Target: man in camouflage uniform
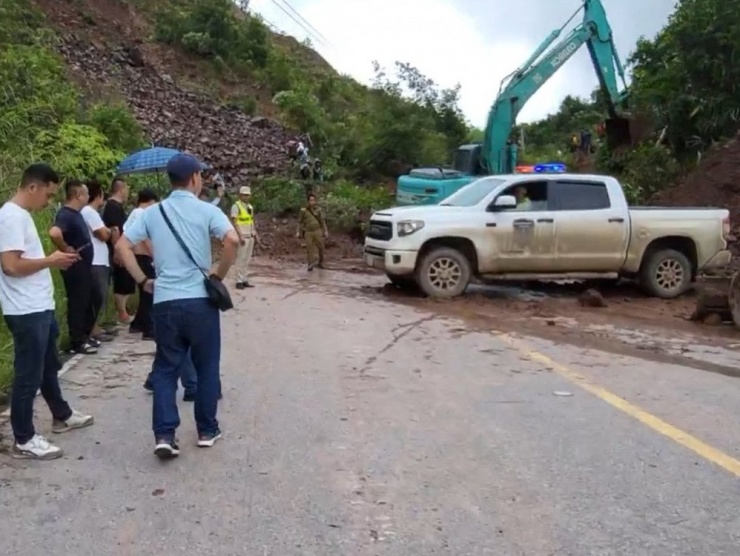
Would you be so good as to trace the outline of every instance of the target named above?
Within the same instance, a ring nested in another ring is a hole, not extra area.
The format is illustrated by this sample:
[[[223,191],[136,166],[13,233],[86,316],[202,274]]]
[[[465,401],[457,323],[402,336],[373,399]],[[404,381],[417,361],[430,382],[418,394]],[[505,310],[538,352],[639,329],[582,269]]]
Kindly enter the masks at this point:
[[[301,208],[298,219],[298,228],[296,236],[298,239],[302,237],[306,240],[308,271],[312,271],[314,267],[324,268],[324,239],[328,237],[328,230],[323,213],[317,205],[316,195],[310,193],[307,198],[308,202],[306,207]]]

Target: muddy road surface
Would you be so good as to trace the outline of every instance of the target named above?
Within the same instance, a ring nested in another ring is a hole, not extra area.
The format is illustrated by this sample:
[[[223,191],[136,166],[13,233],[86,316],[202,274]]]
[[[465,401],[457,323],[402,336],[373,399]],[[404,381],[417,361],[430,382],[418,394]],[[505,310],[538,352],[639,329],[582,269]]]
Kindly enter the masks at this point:
[[[695,326],[684,321],[680,305],[640,299],[631,315],[607,296],[608,308],[583,308],[572,294],[510,288],[476,288],[463,300],[439,304],[388,289],[382,277],[344,270],[307,272],[299,268],[257,266],[253,289],[235,292],[236,308],[222,318],[224,398],[219,409],[224,438],[211,449],[196,449],[191,405],[181,402],[180,459],[163,464],[152,455],[150,398],[141,386],[150,367],[154,346],[124,334],[95,357],[86,357],[61,378],[71,403],[97,417],[95,426],[55,437],[67,455],[53,462],[18,461],[0,453],[0,534],[5,555],[154,555],[179,552],[195,555],[425,556],[430,555],[736,555],[740,540],[737,506],[740,467],[740,381],[731,375],[740,362],[736,335],[731,330]],[[48,414],[39,398],[36,423],[44,434],[51,429]]]

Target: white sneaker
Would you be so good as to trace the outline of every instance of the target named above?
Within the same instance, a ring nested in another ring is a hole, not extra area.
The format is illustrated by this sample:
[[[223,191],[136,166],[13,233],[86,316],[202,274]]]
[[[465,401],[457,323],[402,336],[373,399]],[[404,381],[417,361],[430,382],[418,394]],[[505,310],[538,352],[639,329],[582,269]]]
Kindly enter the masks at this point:
[[[28,459],[49,460],[58,458],[63,455],[63,451],[58,447],[50,443],[47,439],[40,435],[36,434],[31,440],[24,444],[20,444],[14,443],[11,452],[12,457],[19,459]]]
[[[52,432],[57,433],[63,433],[72,430],[86,427],[91,425],[95,422],[92,416],[83,414],[76,410],[72,410],[72,415],[65,421],[54,420],[52,426]]]

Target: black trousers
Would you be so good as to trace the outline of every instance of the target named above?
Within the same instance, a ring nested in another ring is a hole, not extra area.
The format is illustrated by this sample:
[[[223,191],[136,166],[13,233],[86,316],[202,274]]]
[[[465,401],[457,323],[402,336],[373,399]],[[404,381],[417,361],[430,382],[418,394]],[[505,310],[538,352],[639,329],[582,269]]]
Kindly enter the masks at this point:
[[[93,302],[93,282],[92,265],[83,261],[79,261],[66,270],[61,272],[67,296],[67,321],[71,347],[75,349],[80,347],[86,343],[93,329],[97,317]]]
[[[139,287],[139,301],[136,314],[131,324],[131,326],[141,331],[144,335],[153,335],[153,322],[151,313],[153,302],[153,295],[143,290],[143,288]],[[142,270],[147,277],[152,279],[156,278],[155,270],[153,264],[153,260],[150,256],[137,254],[136,258],[139,265]]]

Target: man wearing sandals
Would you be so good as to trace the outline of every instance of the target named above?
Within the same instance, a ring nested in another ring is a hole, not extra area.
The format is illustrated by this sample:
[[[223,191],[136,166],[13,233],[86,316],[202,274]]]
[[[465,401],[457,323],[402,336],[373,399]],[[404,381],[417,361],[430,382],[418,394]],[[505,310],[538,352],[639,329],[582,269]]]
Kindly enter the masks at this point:
[[[56,251],[49,256],[45,255],[31,212],[43,210],[54,197],[60,180],[52,168],[44,164],[33,164],[24,171],[19,188],[13,197],[0,208],[0,307],[14,342],[14,376],[11,397],[11,424],[15,440],[11,450],[12,457],[47,460],[63,456],[62,450],[34,431],[33,407],[36,394],[39,389],[53,416],[52,432],[61,433],[93,424],[93,417],[71,409],[61,393],[58,376],[61,365],[57,352],[58,327],[54,312],[55,306],[50,268],[67,269],[80,260],[80,253]]]

